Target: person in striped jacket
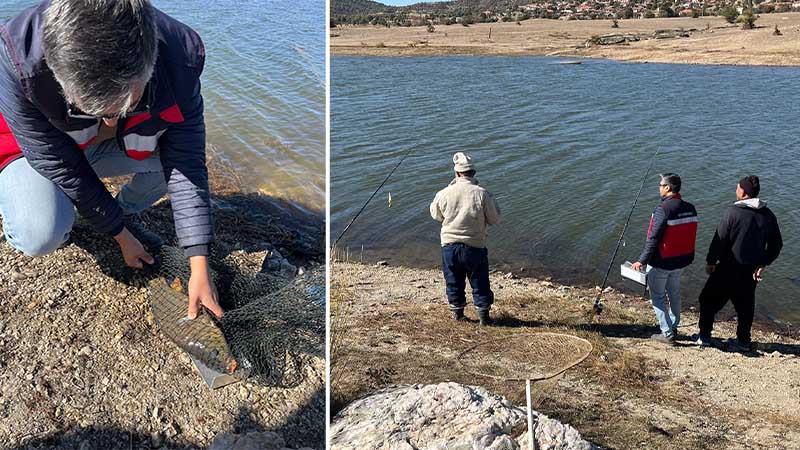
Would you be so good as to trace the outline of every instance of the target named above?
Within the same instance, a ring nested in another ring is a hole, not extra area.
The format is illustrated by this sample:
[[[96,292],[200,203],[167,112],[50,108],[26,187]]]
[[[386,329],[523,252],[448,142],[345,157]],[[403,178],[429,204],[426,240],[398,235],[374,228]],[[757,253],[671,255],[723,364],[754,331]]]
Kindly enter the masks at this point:
[[[681,198],[681,178],[672,172],[660,176],[659,189],[661,201],[652,214],[644,248],[637,262],[632,265],[632,269],[641,270],[643,266],[650,265],[652,269],[647,276],[652,303],[661,332],[653,335],[650,339],[673,345],[677,335],[677,328],[680,322],[681,301],[680,296],[680,277],[683,269],[692,263],[694,258],[698,219],[695,207]],[[669,308],[665,305],[668,298]]]

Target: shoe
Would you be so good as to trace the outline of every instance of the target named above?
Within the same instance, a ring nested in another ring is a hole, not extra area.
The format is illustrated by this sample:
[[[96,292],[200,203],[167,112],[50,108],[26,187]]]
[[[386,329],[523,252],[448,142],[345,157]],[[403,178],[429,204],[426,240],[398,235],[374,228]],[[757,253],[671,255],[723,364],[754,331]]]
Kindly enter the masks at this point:
[[[650,338],[651,340],[665,344],[670,345],[674,345],[674,340],[675,342],[674,336],[669,337],[664,335],[661,333],[656,333],[658,334],[653,334]]]
[[[725,341],[725,345],[727,349],[736,352],[748,352],[752,351],[752,343],[741,343],[738,339],[730,338]]]
[[[459,321],[464,320],[464,311],[463,307],[458,309],[453,309],[451,310],[454,320]]]
[[[493,325],[493,322],[490,316],[490,311],[488,310],[479,310],[478,312],[479,318],[479,322],[481,326],[489,326]]]
[[[156,234],[146,229],[139,215],[133,214],[123,216],[124,224],[125,228],[151,253],[159,253],[160,249],[164,245],[164,241]]]
[[[691,340],[701,348],[710,347],[712,346],[711,339],[707,337],[701,336],[699,334],[695,334],[691,336]]]
[[[673,339],[677,340],[678,336],[677,326],[671,329],[672,333]]]

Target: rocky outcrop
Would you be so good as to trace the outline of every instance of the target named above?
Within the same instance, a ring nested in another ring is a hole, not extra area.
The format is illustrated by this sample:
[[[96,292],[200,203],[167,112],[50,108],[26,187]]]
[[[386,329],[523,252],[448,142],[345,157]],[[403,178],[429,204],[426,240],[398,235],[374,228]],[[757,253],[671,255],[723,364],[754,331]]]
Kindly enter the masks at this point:
[[[515,450],[527,448],[527,435],[523,433],[527,426],[527,417],[524,409],[515,406],[503,397],[495,395],[480,387],[462,385],[455,383],[442,383],[434,385],[410,385],[387,388],[354,402],[336,416],[330,429],[332,450],[376,450],[381,449],[414,450]],[[597,448],[581,438],[576,429],[535,412],[535,439],[540,450],[592,450]]]

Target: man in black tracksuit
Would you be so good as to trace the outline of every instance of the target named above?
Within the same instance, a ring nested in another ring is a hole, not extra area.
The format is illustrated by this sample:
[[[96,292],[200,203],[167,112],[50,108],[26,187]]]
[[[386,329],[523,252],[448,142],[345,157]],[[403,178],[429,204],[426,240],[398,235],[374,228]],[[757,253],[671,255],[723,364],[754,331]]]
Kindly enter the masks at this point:
[[[715,316],[724,306],[728,300],[732,302],[738,316],[737,331],[737,339],[729,339],[728,344],[736,350],[749,350],[751,346],[751,328],[754,316],[755,288],[762,277],[765,266],[770,265],[778,256],[782,247],[782,239],[776,217],[763,201],[758,198],[760,184],[757,176],[748,176],[739,181],[736,191],[737,201],[725,211],[716,231],[707,256],[707,271],[710,275],[700,295],[700,312],[698,344],[705,346],[709,345]]]

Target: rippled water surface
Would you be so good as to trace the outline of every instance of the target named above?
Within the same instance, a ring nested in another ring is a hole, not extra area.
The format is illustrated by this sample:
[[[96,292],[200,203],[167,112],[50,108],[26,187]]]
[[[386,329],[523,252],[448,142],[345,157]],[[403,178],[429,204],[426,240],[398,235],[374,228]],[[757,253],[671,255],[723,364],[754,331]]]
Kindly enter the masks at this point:
[[[432,266],[439,263],[438,226],[430,217],[427,208],[435,193],[452,179],[451,153],[465,150],[475,158],[480,182],[495,194],[504,215],[503,223],[490,230],[490,260],[496,267],[531,270],[578,282],[600,284],[616,241],[654,151],[662,149],[653,173],[675,171],[684,178],[684,197],[696,205],[701,218],[696,262],[684,272],[684,293],[687,303],[694,303],[705,279],[704,258],[722,209],[735,200],[735,187],[740,177],[751,172],[762,177],[762,195],[779,219],[785,243],[781,257],[770,267],[757,295],[760,314],[773,319],[800,323],[800,283],[797,252],[800,215],[795,198],[800,138],[794,121],[800,111],[797,68],[725,67],[637,64],[590,60],[581,65],[561,65],[549,58],[459,57],[394,58],[334,57],[331,61],[331,205],[332,239],[338,234],[406,151],[413,151],[339,245],[350,248],[351,258],[360,258],[363,244],[365,258],[391,259],[395,263]],[[651,175],[636,209],[617,263],[639,256],[651,211],[658,201],[657,176]],[[610,284],[622,285],[617,264]]]
[[[253,189],[291,200],[313,210],[323,211],[325,204],[325,2],[320,0],[272,0],[268,1],[201,0],[189,2],[176,0],[153,0],[154,5],[198,31],[206,47],[207,56],[205,69],[202,77],[207,129],[207,141],[217,149],[238,169],[244,181]],[[0,20],[4,21],[26,7],[39,2],[31,0],[7,0],[0,3]]]

